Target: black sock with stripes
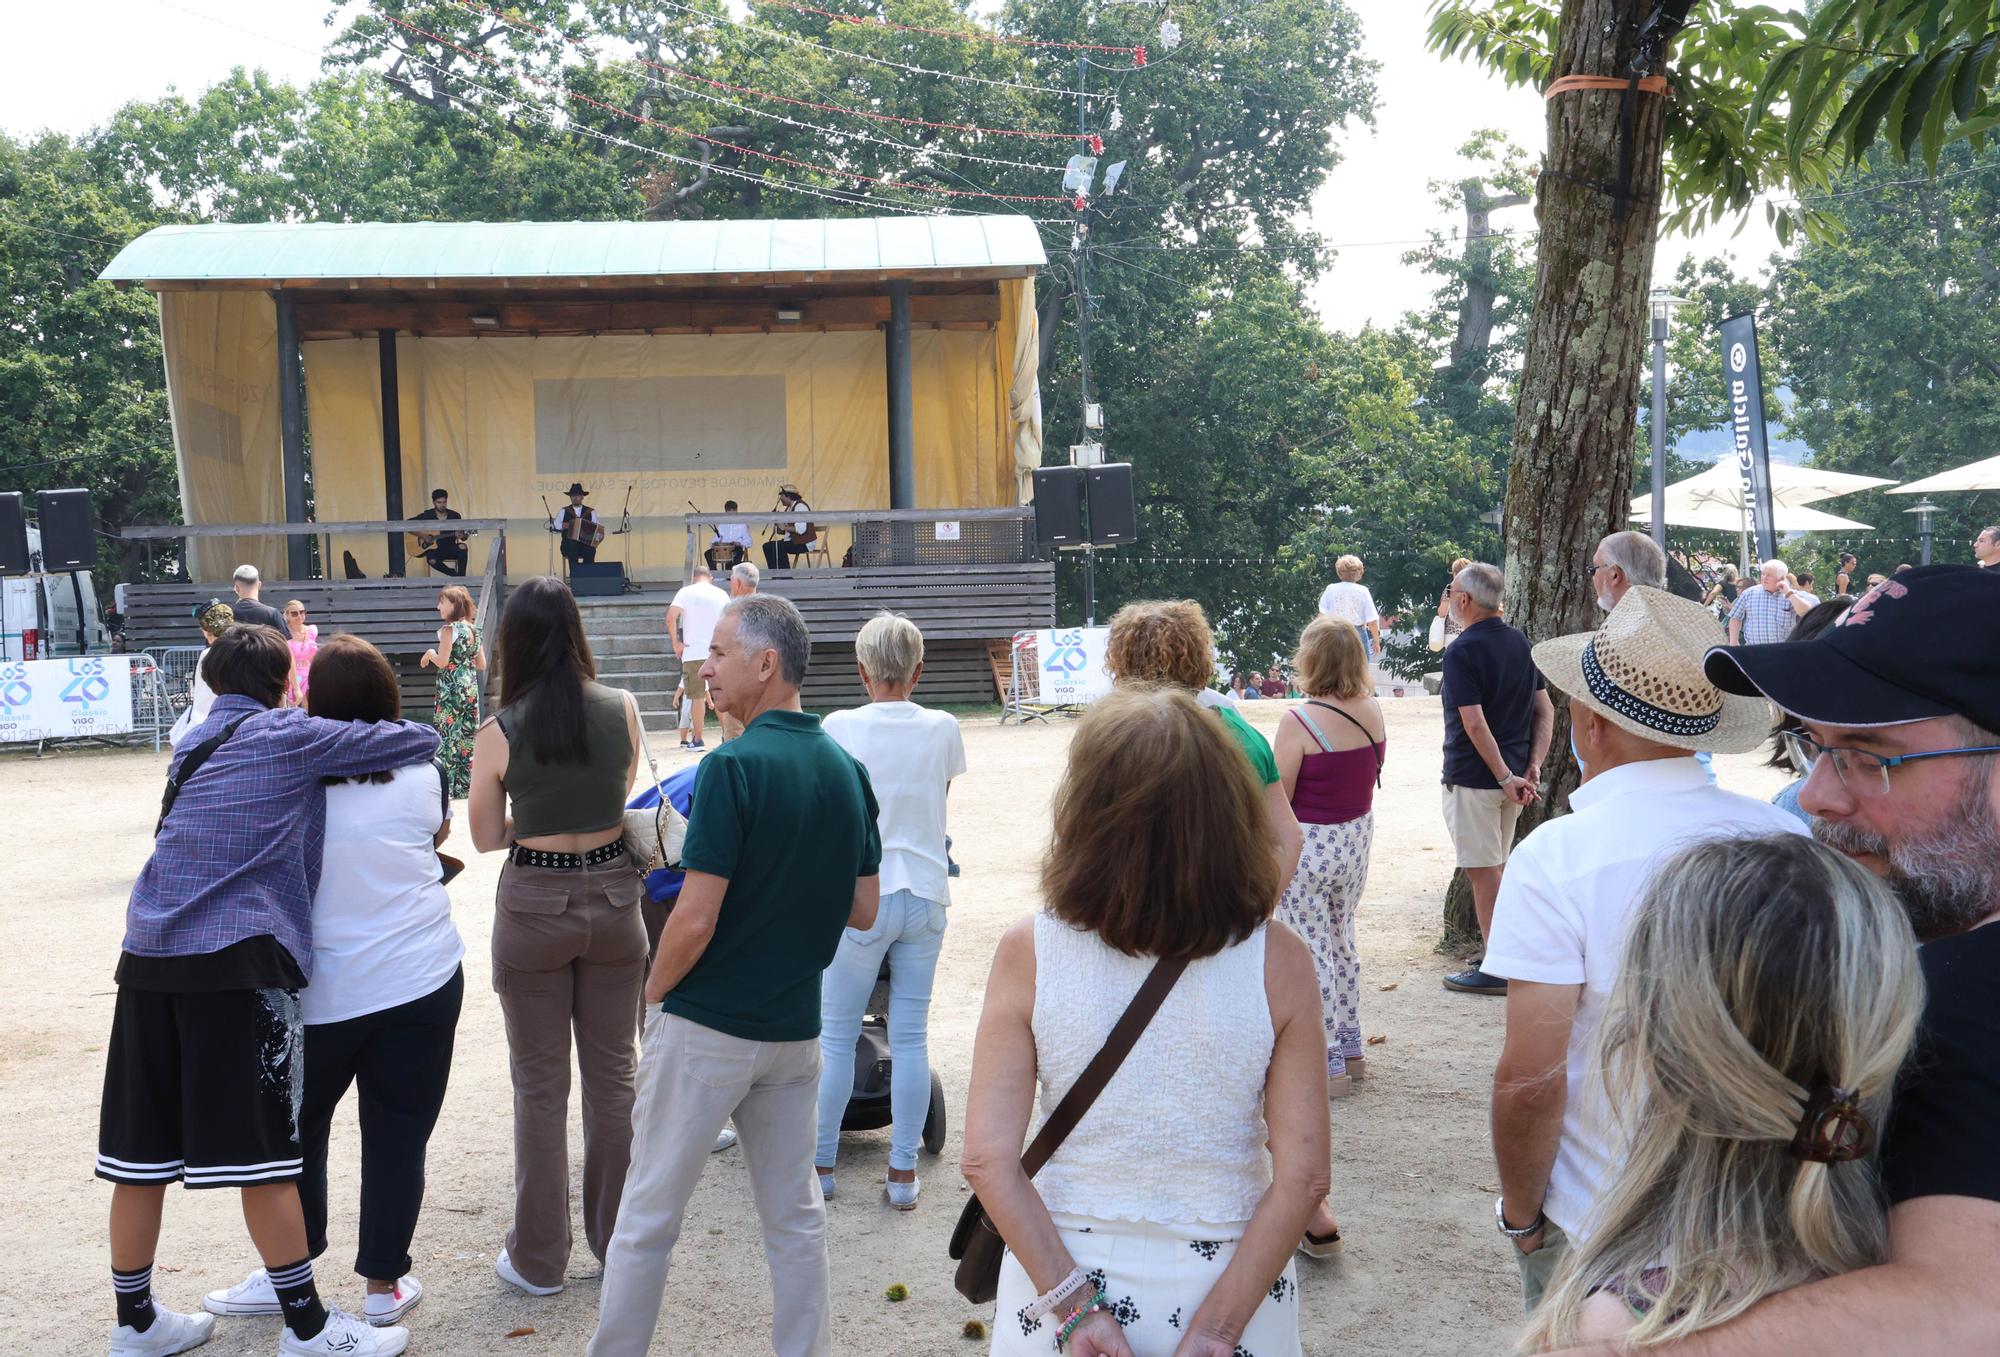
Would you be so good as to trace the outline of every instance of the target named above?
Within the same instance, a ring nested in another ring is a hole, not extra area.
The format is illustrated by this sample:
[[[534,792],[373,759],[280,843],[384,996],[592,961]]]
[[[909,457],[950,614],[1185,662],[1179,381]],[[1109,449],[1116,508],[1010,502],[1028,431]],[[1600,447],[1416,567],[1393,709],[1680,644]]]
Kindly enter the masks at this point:
[[[153,1268],[150,1264],[141,1269],[124,1273],[114,1268],[112,1272],[118,1323],[140,1332],[150,1329],[155,1319],[151,1290]]]
[[[269,1268],[268,1274],[281,1305],[284,1324],[298,1340],[306,1340],[318,1336],[327,1322],[327,1312],[317,1293],[311,1260],[307,1258],[294,1264]]]

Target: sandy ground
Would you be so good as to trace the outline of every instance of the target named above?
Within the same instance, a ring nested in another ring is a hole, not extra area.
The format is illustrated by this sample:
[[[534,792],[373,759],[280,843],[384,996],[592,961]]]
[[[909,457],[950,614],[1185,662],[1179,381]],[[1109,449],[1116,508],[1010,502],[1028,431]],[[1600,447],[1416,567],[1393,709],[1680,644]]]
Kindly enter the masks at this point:
[[[1440,718],[1434,699],[1388,702],[1390,752],[1361,924],[1364,1032],[1387,1039],[1369,1050],[1370,1080],[1333,1107],[1335,1204],[1349,1244],[1335,1264],[1299,1263],[1307,1354],[1498,1354],[1509,1349],[1519,1310],[1514,1267],[1490,1220],[1494,1175],[1486,1135],[1487,1087],[1501,1032],[1502,1004],[1441,989],[1437,918],[1451,863],[1436,793]],[[0,990],[0,1204],[0,1329],[10,1350],[45,1355],[103,1352],[111,1320],[103,1221],[110,1189],[91,1175],[101,1071],[126,894],[147,853],[165,761],[146,750],[0,759],[6,830],[0,838],[0,929],[18,979]],[[965,732],[970,770],[952,796],[952,829],[962,870],[938,977],[930,1046],[951,1101],[954,1124],[943,1156],[919,1165],[927,1189],[917,1212],[899,1215],[879,1195],[888,1131],[848,1135],[842,1144],[842,1195],[829,1204],[836,1348],[842,1354],[980,1353],[960,1328],[982,1313],[954,1293],[944,1247],[966,1191],[956,1169],[961,1115],[982,986],[999,931],[1036,905],[1034,868],[1072,724],[1012,728],[968,717]],[[511,1213],[510,1099],[501,1022],[489,981],[488,939],[497,856],[477,857],[460,837],[456,850],[472,862],[451,889],[468,950],[466,999],[450,1093],[430,1153],[428,1203],[412,1252],[429,1295],[409,1321],[415,1353],[579,1354],[595,1323],[598,1269],[578,1234],[567,1292],[531,1299],[502,1285],[491,1269]],[[739,1152],[710,1161],[677,1256],[655,1352],[730,1354],[768,1351],[768,1279]],[[155,1289],[165,1305],[194,1309],[204,1290],[236,1281],[254,1262],[232,1193],[171,1191]],[[350,1102],[334,1138],[331,1250],[319,1265],[328,1298],[357,1309],[362,1285],[349,1271],[355,1226],[357,1147]],[[276,1320],[223,1320],[210,1353],[269,1353],[276,1344]],[[1749,756],[1719,760],[1725,786],[1767,796],[1779,780]],[[1269,731],[1284,704],[1251,703],[1244,712]],[[884,1298],[893,1283],[909,1288],[904,1303]]]

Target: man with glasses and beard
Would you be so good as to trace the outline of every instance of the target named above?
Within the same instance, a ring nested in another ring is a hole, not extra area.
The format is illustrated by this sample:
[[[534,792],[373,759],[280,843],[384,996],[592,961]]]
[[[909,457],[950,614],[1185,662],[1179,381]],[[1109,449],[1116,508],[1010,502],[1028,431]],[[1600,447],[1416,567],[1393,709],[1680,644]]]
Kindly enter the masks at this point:
[[[2000,1108],[2000,780],[2000,576],[1963,566],[1934,566],[1902,572],[1866,592],[1834,627],[1808,643],[1718,647],[1707,656],[1707,674],[1724,691],[1764,695],[1799,723],[1792,748],[1809,770],[1799,796],[1817,837],[1883,876],[1899,894],[1918,936],[1928,995],[1918,1045],[1902,1077],[1882,1143],[1881,1174],[1891,1204],[1889,1257],[1883,1264],[1781,1292],[1729,1323],[1688,1340],[1648,1349],[1665,1357],[1816,1357],[1853,1350],[1876,1356],[1993,1352],[2000,1347],[2000,1158],[1992,1153]],[[1607,1357],[1623,1348],[1604,1346],[1584,1350]]]

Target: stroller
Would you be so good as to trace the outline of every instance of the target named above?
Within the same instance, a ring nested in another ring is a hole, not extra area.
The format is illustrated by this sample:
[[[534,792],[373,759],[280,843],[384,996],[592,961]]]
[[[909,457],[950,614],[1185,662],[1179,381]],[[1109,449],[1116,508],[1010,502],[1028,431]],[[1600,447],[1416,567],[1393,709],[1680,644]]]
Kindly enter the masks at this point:
[[[842,1130],[876,1130],[892,1124],[890,1089],[892,1066],[887,1030],[888,964],[886,960],[866,1007],[857,1042],[853,1089],[842,1118]],[[692,817],[692,801],[697,765],[689,765],[664,778],[658,789],[641,789],[628,804],[629,809],[652,809],[663,793],[683,816]],[[921,1136],[925,1152],[935,1155],[941,1151],[947,1135],[947,1110],[942,1082],[934,1068],[930,1077],[929,1107]],[[680,891],[684,873],[664,866],[646,875],[647,906],[662,920]]]

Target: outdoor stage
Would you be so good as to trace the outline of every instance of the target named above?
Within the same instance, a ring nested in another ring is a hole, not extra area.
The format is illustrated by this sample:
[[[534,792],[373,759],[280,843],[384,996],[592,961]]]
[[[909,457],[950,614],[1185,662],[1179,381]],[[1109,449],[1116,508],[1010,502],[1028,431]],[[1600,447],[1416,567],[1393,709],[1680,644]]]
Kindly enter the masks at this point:
[[[102,276],[158,294],[185,524],[128,529],[126,536],[183,540],[184,581],[127,590],[133,646],[198,645],[192,605],[228,593],[227,577],[243,561],[260,567],[267,603],[299,597],[322,632],[355,630],[393,653],[413,697],[426,686],[413,662],[435,631],[436,578],[413,553],[403,522],[441,487],[472,532],[469,584],[489,632],[509,582],[559,566],[546,528],[569,483],[582,482],[608,534],[597,554],[651,596],[684,583],[713,523],[805,518],[820,527],[819,553],[764,584],[798,601],[834,669],[866,616],[884,608],[909,614],[939,646],[939,671],[964,672],[984,644],[1054,622],[1053,565],[1035,558],[1028,473],[1042,461],[1035,276],[1046,260],[1033,224],[1012,216],[807,221],[206,225],[158,228],[128,245]],[[766,512],[788,484],[813,508],[794,516]]]

